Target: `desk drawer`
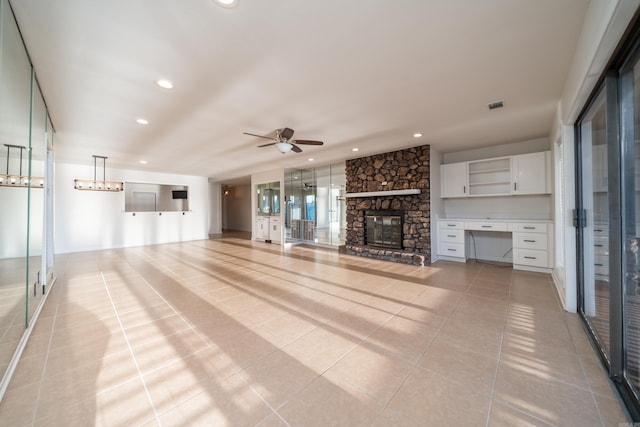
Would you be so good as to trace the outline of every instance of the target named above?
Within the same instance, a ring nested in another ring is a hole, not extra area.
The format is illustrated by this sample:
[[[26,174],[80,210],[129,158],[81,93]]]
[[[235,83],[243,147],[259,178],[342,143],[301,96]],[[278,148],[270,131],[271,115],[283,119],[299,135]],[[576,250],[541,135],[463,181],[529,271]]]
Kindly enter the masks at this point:
[[[514,227],[514,232],[535,233],[548,233],[548,224],[544,223],[516,223],[512,226]]]
[[[507,223],[485,222],[467,222],[465,227],[467,230],[490,231],[507,231]]]
[[[464,230],[464,222],[460,221],[451,221],[441,220],[443,221],[439,221],[439,228],[442,229],[455,229]]]
[[[452,229],[450,230],[446,229],[442,229],[439,233],[439,238],[441,242],[454,243],[464,243],[464,230],[458,229]]]
[[[548,242],[546,234],[539,233],[514,233],[513,246],[519,248],[527,249],[548,250]]]
[[[548,262],[548,251],[539,250],[531,249],[526,249],[514,248],[514,252],[513,263],[515,264],[524,265],[547,268],[549,267]]]
[[[438,250],[439,255],[454,257],[465,258],[465,249],[464,244],[452,243],[440,243]]]

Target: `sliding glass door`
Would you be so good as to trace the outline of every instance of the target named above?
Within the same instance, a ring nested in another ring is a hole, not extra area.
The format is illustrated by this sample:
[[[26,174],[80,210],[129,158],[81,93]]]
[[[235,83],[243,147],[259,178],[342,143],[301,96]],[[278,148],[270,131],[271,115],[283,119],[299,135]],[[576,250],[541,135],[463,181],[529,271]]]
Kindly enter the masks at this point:
[[[586,113],[579,128],[581,139],[580,159],[581,163],[581,184],[584,218],[584,225],[582,229],[581,250],[583,258],[582,305],[583,315],[608,361],[610,350],[610,333],[609,258],[608,242],[609,220],[609,204],[606,123],[606,112],[605,91],[602,89]]]
[[[621,125],[620,129],[622,168],[621,182],[622,194],[621,204],[622,210],[622,240],[623,244],[622,263],[622,292],[622,328],[624,348],[623,369],[624,382],[632,392],[637,403],[640,393],[640,203],[640,57],[636,55],[622,68],[619,82]]]
[[[640,32],[638,30],[635,45],[630,44],[625,53],[606,74],[600,87],[580,118],[577,128],[578,138],[578,207],[576,217],[579,257],[579,310],[613,380],[634,419],[640,419]]]

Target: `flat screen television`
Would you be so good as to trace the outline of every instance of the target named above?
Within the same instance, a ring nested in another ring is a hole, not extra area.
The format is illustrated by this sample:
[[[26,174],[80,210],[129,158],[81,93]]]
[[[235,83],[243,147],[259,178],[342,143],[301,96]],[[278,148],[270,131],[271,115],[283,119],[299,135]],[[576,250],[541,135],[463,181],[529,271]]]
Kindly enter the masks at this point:
[[[172,193],[172,198],[175,199],[187,199],[188,197],[187,190],[173,190]]]

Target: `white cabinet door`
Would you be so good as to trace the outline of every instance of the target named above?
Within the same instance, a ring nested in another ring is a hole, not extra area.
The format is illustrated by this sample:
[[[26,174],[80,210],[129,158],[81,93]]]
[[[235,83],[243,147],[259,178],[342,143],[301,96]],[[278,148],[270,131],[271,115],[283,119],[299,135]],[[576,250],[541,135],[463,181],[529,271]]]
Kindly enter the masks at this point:
[[[256,220],[256,227],[255,238],[258,240],[269,240],[269,217],[259,216]]]
[[[279,217],[271,217],[269,221],[269,239],[274,243],[281,243],[281,222]]]
[[[467,190],[467,162],[461,162],[459,163],[454,163],[441,165],[441,197],[445,198],[450,197],[465,197],[468,195]]]
[[[529,154],[517,155],[512,157],[512,177],[513,183],[512,194],[520,195],[521,194],[543,194],[550,193],[550,180],[548,170],[549,152],[539,152]]]

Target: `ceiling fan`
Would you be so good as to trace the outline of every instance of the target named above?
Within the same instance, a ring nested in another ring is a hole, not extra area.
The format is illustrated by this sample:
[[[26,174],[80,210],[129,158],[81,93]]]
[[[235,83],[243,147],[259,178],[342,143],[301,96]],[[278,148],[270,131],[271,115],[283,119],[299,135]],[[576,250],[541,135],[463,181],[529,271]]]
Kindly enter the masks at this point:
[[[289,151],[293,151],[299,154],[303,150],[297,145],[314,145],[318,146],[323,145],[323,141],[307,140],[293,140],[291,139],[294,133],[293,129],[287,127],[275,130],[275,137],[258,135],[252,133],[244,132],[244,134],[261,138],[269,139],[275,142],[273,142],[257,146],[260,147],[264,147],[274,145],[283,154]]]

